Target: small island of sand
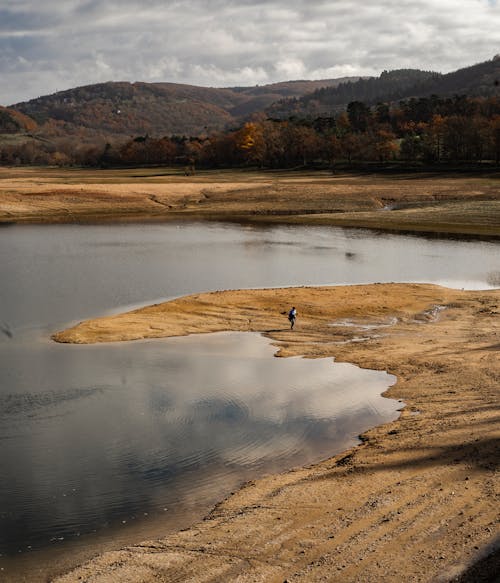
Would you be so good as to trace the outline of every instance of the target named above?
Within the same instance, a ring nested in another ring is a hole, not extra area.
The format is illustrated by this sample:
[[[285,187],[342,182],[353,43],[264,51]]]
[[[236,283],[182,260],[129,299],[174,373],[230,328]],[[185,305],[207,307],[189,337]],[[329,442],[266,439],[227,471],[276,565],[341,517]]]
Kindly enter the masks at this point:
[[[59,582],[248,581],[282,582],[287,581],[391,582],[412,581],[493,581],[499,562],[498,522],[499,398],[500,376],[500,291],[458,291],[431,285],[403,284],[375,284],[363,286],[243,290],[198,294],[114,316],[88,321],[53,336],[56,341],[79,343],[132,340],[228,330],[245,330],[263,333],[277,346],[277,356],[329,357],[397,375],[397,382],[386,395],[403,401],[400,419],[364,433],[362,445],[315,465],[252,481],[220,503],[205,520],[186,530],[102,555],[55,581]],[[291,331],[284,313],[293,304],[299,313],[295,330]]]

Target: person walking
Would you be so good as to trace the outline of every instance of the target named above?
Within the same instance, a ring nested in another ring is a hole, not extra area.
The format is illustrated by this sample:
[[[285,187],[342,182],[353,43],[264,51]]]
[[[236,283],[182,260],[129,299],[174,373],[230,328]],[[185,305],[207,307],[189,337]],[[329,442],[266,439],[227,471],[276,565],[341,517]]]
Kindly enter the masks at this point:
[[[297,312],[295,307],[292,307],[290,311],[288,313],[288,318],[290,322],[292,330],[294,327],[295,321],[297,316]]]

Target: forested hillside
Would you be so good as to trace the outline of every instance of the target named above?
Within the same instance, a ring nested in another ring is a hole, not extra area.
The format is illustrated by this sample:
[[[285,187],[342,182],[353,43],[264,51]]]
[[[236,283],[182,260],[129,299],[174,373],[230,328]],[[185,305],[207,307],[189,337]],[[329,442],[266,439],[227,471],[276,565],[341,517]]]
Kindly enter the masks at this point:
[[[245,123],[239,130],[214,135],[199,139],[180,140],[141,138],[131,140],[118,149],[107,151],[106,163],[117,164],[169,164],[180,158],[189,162],[189,166],[222,167],[258,166],[265,168],[319,167],[349,167],[367,163],[407,165],[457,165],[470,164],[491,166],[500,164],[500,97],[470,98],[462,96],[443,98],[432,96],[401,101],[398,105],[381,104],[371,107],[360,101],[351,102],[345,110],[334,116],[283,120],[269,119]]]
[[[494,59],[444,75],[438,73],[406,69],[391,71],[385,71],[377,78],[361,79],[355,82],[340,83],[338,87],[322,88],[300,98],[283,99],[267,109],[270,116],[280,118],[287,118],[291,116],[312,116],[341,111],[351,101],[361,101],[371,106],[379,102],[391,103],[414,97],[427,97],[434,94],[443,97],[458,95],[489,97],[498,94],[498,82],[500,78],[500,56],[496,56]]]
[[[160,136],[177,134],[191,136],[223,130],[241,123],[242,119],[258,111],[262,111],[272,103],[286,96],[300,96],[319,87],[337,85],[346,79],[314,81],[294,81],[254,87],[228,88],[220,89],[170,83],[139,83],[111,82],[81,87],[38,98],[12,106],[17,110],[35,119],[40,125],[49,124],[51,134],[74,133],[79,130],[117,136],[143,135]]]
[[[407,69],[386,71],[376,78],[359,79],[355,82],[344,82],[333,88],[321,88],[300,98],[291,98],[282,100],[272,105],[268,110],[270,117],[285,118],[295,115],[307,115],[312,116],[339,111],[352,101],[362,101],[366,103],[374,103],[378,101],[392,101],[401,97],[410,89],[429,80],[441,77],[438,73]]]
[[[24,132],[34,131],[37,127],[37,125],[34,120],[18,111],[17,110],[0,106],[0,134],[16,134]]]
[[[298,166],[335,167],[367,162],[454,165],[459,164],[500,165],[500,56],[489,61],[445,75],[429,72],[404,69],[382,73],[378,78],[320,81],[294,81],[264,86],[217,89],[167,83],[107,83],[82,87],[33,100],[11,108],[0,108],[0,164],[44,164],[92,166],[157,165],[177,164],[187,167],[224,167],[254,165],[272,168],[285,168]]]

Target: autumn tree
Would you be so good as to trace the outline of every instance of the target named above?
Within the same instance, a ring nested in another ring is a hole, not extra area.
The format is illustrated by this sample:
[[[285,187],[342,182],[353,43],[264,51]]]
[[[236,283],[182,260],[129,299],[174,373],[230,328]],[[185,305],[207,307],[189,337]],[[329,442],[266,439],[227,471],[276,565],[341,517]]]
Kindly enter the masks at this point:
[[[373,137],[373,146],[375,155],[380,162],[384,162],[394,158],[399,150],[395,135],[389,130],[381,128],[374,132]]]
[[[445,118],[438,114],[432,116],[430,123],[426,126],[426,130],[424,133],[426,138],[425,142],[429,156],[429,158],[438,162],[441,160],[443,152],[444,137],[446,129],[446,125]]]
[[[333,173],[335,173],[335,169],[338,158],[342,155],[342,145],[340,139],[336,135],[332,135],[327,138],[326,143],[327,153],[327,157],[330,162],[330,165]]]
[[[236,147],[241,154],[244,162],[254,164],[262,165],[265,151],[265,144],[261,125],[253,122],[248,122],[235,134],[234,139]]]
[[[263,133],[263,138],[265,146],[264,161],[264,165],[271,168],[276,168],[282,166],[284,163],[286,148],[284,137],[284,129],[288,122],[283,122],[267,121],[262,125]]]

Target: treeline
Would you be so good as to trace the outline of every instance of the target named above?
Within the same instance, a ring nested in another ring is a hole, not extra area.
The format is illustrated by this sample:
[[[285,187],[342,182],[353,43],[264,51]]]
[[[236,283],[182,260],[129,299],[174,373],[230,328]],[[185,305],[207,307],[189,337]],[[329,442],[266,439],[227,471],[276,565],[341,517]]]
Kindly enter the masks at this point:
[[[378,77],[362,78],[355,82],[349,81],[334,87],[326,87],[320,88],[299,98],[289,98],[278,101],[269,108],[269,113],[274,117],[289,117],[290,115],[319,114],[326,111],[336,111],[344,108],[347,103],[354,101],[361,101],[368,104],[374,104],[380,101],[397,101],[405,97],[405,92],[412,87],[415,95],[422,94],[417,88],[432,79],[437,79],[443,77],[438,73],[409,69],[401,69],[402,70],[385,71]]]
[[[181,165],[190,171],[196,166],[208,168],[256,166],[264,168],[290,168],[299,166],[324,167],[370,162],[384,163],[393,162],[420,164],[500,163],[500,97],[470,98],[463,96],[448,98],[433,96],[426,98],[413,98],[394,105],[379,103],[371,107],[360,101],[351,101],[345,111],[329,116],[304,118],[292,117],[286,120],[263,118],[257,118],[232,131],[215,133],[197,137],[171,136],[160,138],[141,136],[119,143],[75,144],[74,140],[67,139],[57,142],[33,141],[25,145],[3,147],[0,152],[0,162],[4,164],[51,164],[99,167],[147,165]]]

